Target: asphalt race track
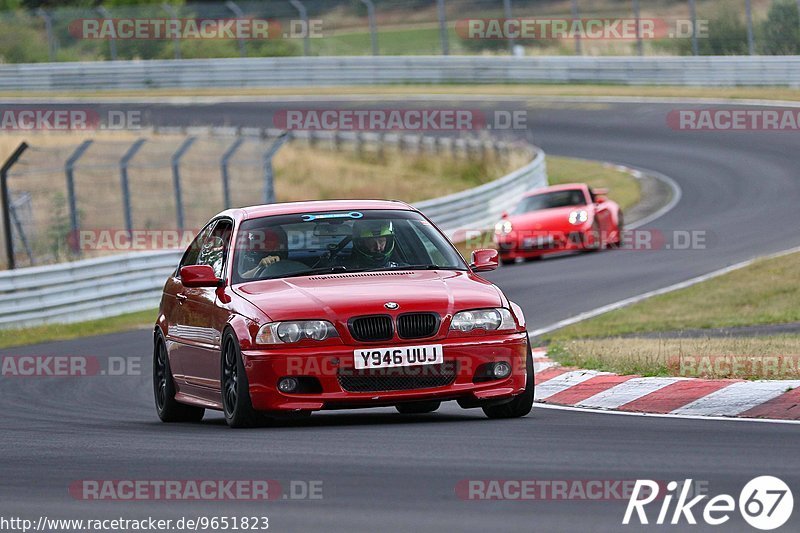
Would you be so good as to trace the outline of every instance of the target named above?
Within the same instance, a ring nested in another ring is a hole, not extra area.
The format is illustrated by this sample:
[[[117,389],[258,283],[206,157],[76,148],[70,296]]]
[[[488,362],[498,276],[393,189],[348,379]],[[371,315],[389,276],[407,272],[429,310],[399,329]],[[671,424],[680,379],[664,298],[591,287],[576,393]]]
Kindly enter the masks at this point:
[[[141,375],[70,378],[2,378],[3,436],[1,516],[68,518],[242,516],[269,516],[272,531],[657,531],[667,526],[621,526],[626,501],[462,501],[454,490],[460,480],[681,480],[691,478],[708,484],[709,493],[738,495],[745,483],[758,475],[776,475],[793,487],[800,487],[800,462],[797,458],[797,426],[754,422],[682,420],[536,409],[526,419],[489,422],[480,411],[464,411],[448,404],[432,415],[403,416],[390,409],[318,413],[304,421],[248,431],[228,431],[220,415],[212,413],[199,425],[162,425],[152,406],[149,331],[136,332],[5,350],[0,355],[79,355],[142,358]],[[670,130],[665,119],[671,109],[696,106],[646,103],[560,104],[506,100],[482,105],[492,109],[516,109],[525,104],[531,111],[531,129],[522,133],[550,153],[605,160],[655,170],[673,178],[684,192],[675,209],[645,227],[669,236],[676,230],[706,231],[706,249],[615,250],[506,267],[487,275],[524,308],[532,329],[621,299],[701,275],[751,257],[800,245],[796,215],[800,196],[800,156],[796,136],[789,133],[693,133]],[[274,479],[287,490],[291,480],[323,482],[322,500],[254,502],[80,501],[69,494],[70,483],[83,480]],[[271,113],[287,104],[243,103],[205,105],[126,105],[147,109],[150,120],[166,124],[271,125]],[[731,521],[718,528],[682,525],[674,530],[754,531],[734,512]],[[798,531],[797,515],[782,530]],[[659,511],[655,503],[649,514],[652,522]]]

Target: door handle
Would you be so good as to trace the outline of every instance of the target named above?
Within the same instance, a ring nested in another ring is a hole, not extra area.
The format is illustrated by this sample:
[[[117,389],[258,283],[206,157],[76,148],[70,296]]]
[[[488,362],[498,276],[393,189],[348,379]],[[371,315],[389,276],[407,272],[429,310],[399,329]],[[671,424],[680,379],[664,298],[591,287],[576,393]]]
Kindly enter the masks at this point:
[[[187,300],[188,297],[184,294],[183,293],[179,293],[176,296],[176,298],[180,304]]]

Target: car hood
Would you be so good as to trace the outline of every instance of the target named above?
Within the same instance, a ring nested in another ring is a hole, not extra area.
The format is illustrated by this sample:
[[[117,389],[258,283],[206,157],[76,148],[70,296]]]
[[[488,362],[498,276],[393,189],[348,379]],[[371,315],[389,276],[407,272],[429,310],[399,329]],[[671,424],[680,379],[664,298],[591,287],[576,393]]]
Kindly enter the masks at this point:
[[[546,229],[560,226],[569,225],[569,216],[571,212],[578,210],[586,210],[591,217],[593,213],[593,206],[585,205],[583,206],[572,206],[539,210],[512,216],[508,218],[514,227],[529,229]]]
[[[263,311],[270,321],[305,319],[324,319],[343,322],[352,316],[387,313],[391,314],[418,311],[432,311],[444,316],[465,309],[502,306],[503,300],[500,291],[491,283],[469,272],[455,271],[389,271],[385,272],[338,274],[256,281],[235,286],[235,291]],[[396,302],[400,307],[395,311],[387,311],[386,302]]]

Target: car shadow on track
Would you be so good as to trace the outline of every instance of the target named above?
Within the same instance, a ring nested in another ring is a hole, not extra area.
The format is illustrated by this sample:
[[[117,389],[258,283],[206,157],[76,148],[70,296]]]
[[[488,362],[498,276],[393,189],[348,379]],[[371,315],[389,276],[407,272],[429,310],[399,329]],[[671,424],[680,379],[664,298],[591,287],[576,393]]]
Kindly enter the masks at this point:
[[[366,412],[362,413],[350,411],[316,413],[309,417],[298,419],[280,419],[271,421],[257,427],[263,429],[304,429],[308,428],[374,426],[393,426],[450,423],[454,422],[465,423],[490,423],[478,409],[473,411],[465,411],[461,414],[455,413],[435,413],[414,415],[388,412]],[[178,424],[162,424],[157,421],[146,424],[150,426],[178,427],[183,428],[222,427],[226,425],[224,418],[215,413],[205,417],[200,423]]]

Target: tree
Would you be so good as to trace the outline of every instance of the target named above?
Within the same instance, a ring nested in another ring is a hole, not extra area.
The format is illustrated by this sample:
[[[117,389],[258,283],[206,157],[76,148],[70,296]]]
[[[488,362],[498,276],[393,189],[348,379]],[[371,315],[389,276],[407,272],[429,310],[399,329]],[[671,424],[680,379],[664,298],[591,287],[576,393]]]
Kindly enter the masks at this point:
[[[761,52],[770,55],[793,55],[800,54],[800,15],[798,11],[798,6],[795,0],[780,0],[773,3],[769,11],[768,16],[762,27],[762,40],[760,44]]]

